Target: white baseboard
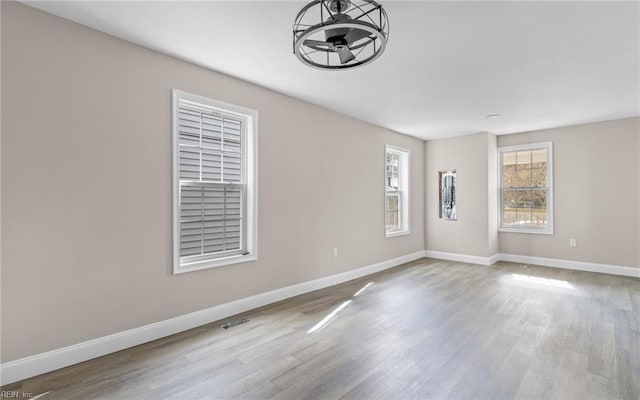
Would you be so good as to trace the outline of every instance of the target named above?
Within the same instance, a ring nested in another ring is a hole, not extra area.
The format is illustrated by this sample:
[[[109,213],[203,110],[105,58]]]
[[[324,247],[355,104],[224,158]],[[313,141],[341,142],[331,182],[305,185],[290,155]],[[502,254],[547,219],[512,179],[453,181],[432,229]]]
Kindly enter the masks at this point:
[[[105,355],[187,330],[216,321],[272,303],[351,280],[397,266],[407,262],[413,261],[424,257],[424,250],[414,253],[331,276],[321,278],[259,294],[155,323],[39,354],[8,362],[0,365],[0,384],[4,385]]]
[[[485,257],[455,253],[451,253],[428,250],[425,250],[425,257],[453,261],[484,265],[492,265],[499,261],[505,261],[559,268],[601,273],[624,276],[635,277],[640,277],[640,268],[586,262],[569,260],[538,257],[520,255],[501,253],[496,254],[490,257]]]
[[[487,265],[492,265],[501,260],[500,256],[502,256],[498,253],[490,257],[489,258],[489,264]]]
[[[559,259],[555,259],[518,255],[501,253],[498,254],[499,260],[505,261],[544,266],[550,267],[585,271],[640,278],[640,268],[629,267],[577,261]]]
[[[490,265],[496,262],[498,260],[492,261],[497,255],[490,257],[484,257],[480,256],[470,255],[455,253],[442,252],[438,251],[426,250],[424,251],[425,257],[445,260],[469,263],[483,265]]]

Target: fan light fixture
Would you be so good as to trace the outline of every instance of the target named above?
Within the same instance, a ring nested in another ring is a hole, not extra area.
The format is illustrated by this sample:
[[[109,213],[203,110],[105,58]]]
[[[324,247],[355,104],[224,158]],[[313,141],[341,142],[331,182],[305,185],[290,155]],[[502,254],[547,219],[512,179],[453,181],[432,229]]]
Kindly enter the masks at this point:
[[[315,68],[336,70],[359,67],[373,61],[379,57],[385,49],[388,38],[389,30],[387,14],[381,5],[372,0],[314,0],[301,9],[297,15],[293,27],[293,51],[300,61]]]

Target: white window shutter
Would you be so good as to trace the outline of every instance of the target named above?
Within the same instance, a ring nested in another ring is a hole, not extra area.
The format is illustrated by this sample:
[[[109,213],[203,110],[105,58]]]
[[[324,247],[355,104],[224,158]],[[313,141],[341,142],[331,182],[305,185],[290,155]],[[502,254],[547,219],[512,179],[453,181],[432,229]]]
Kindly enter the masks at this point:
[[[242,119],[187,101],[180,100],[177,114],[178,151],[179,165],[178,169],[179,189],[179,254],[181,259],[192,260],[201,257],[219,254],[223,256],[244,253],[243,249],[245,188],[243,165],[243,152],[244,123]]]

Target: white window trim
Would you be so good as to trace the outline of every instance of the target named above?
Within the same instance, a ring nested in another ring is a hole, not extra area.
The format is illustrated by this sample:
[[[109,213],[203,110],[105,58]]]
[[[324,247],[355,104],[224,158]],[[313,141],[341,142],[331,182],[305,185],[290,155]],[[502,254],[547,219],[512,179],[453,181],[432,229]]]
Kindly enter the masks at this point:
[[[218,101],[197,95],[174,89],[172,93],[172,191],[173,223],[172,227],[173,253],[173,273],[178,274],[258,260],[258,243],[257,239],[258,227],[258,173],[257,169],[258,161],[257,144],[258,122],[258,115],[257,111]],[[180,265],[180,237],[179,230],[180,226],[179,193],[178,171],[179,167],[178,134],[178,120],[177,116],[178,104],[180,99],[191,101],[209,106],[218,109],[227,114],[234,114],[246,121],[245,145],[246,175],[246,254],[235,255],[191,262]]]
[[[385,238],[389,238],[406,235],[410,234],[410,222],[409,218],[410,202],[410,189],[409,185],[410,165],[410,151],[407,149],[391,145],[385,145],[384,161],[384,167],[383,169],[384,177],[383,181],[384,185],[383,189],[386,203],[386,155],[388,151],[397,152],[402,156],[400,158],[402,165],[399,172],[403,190],[402,191],[403,195],[401,208],[403,225],[401,229],[391,230],[387,230],[385,225]],[[383,203],[384,211],[383,215],[386,216],[386,205]]]
[[[498,216],[499,232],[553,235],[554,233],[554,223],[553,168],[553,142],[541,142],[529,144],[500,147],[498,149]],[[536,149],[547,149],[547,180],[548,184],[547,195],[547,214],[548,222],[547,226],[541,227],[530,226],[526,227],[516,227],[503,225],[502,202],[502,185],[503,179],[502,163],[503,153],[508,152],[530,150]]]

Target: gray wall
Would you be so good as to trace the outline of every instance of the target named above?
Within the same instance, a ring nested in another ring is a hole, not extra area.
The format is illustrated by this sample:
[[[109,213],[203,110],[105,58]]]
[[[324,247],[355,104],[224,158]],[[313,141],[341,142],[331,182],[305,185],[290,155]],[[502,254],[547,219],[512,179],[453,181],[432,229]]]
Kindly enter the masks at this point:
[[[147,324],[277,288],[334,274],[423,250],[424,170],[423,141],[379,128],[131,44],[19,4],[2,2],[2,322],[2,362],[8,361]],[[171,88],[183,90],[259,110],[259,261],[174,276],[171,272]],[[411,150],[411,235],[384,239],[384,144],[391,144]],[[333,247],[339,248],[339,258],[332,258]]]
[[[554,235],[537,235],[510,233],[499,233],[500,253],[506,253],[636,267],[640,265],[640,118],[625,119],[502,136],[498,136],[498,147],[539,142],[552,141],[554,154],[554,206],[555,230]],[[577,248],[568,247],[570,238],[577,239]]]
[[[495,155],[496,137],[489,132],[444,139],[425,141],[425,250],[445,252],[486,257],[497,253],[497,229],[495,194],[496,179]],[[456,193],[458,217],[457,222],[439,219],[439,193],[438,172],[445,170],[457,170],[457,189]]]
[[[499,136],[484,133],[446,139],[430,140],[425,143],[425,249],[429,250],[479,256],[492,256],[498,252],[502,253],[635,267],[640,267],[640,118],[625,119]],[[510,233],[497,233],[497,147],[542,142],[554,142],[554,235],[545,235]],[[458,173],[458,221],[446,221],[438,218],[438,170],[456,169]],[[570,238],[577,239],[577,248],[568,247]]]

